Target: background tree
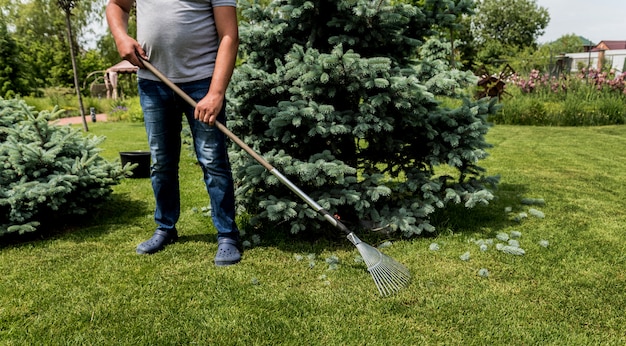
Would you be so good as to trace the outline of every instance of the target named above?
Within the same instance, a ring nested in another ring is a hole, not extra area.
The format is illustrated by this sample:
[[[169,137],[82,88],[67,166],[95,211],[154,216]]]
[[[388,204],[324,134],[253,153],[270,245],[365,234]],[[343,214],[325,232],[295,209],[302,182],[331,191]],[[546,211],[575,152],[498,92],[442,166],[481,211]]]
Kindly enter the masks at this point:
[[[475,8],[475,4],[470,14],[464,14],[460,16],[460,27],[456,34],[458,43],[455,48],[458,52],[460,61],[464,69],[471,70],[476,70],[476,59],[478,46],[474,42],[474,36],[471,29],[471,24]]]
[[[457,108],[444,108],[434,94],[444,93],[458,99],[463,98],[461,85],[470,77],[467,73],[452,69],[449,64],[449,46],[436,41],[424,47],[425,38],[441,37],[435,24],[443,18],[453,18],[440,9],[450,9],[449,1],[425,0],[419,5],[385,1],[357,0],[284,0],[271,2],[267,7],[247,1],[239,2],[245,19],[241,27],[241,51],[244,63],[236,69],[231,86],[234,118],[227,124],[245,141],[331,213],[336,213],[351,226],[400,232],[407,236],[433,230],[428,217],[438,208],[445,208],[448,204],[463,203],[469,208],[493,198],[487,187],[495,178],[486,176],[477,162],[487,156],[484,136],[490,127],[485,118],[495,110],[494,103],[464,99]],[[316,220],[316,214],[245,153],[240,152],[231,156],[241,204],[253,215],[252,224],[266,224],[266,229],[283,227],[294,233],[324,227],[326,223]]]
[[[580,35],[572,34],[563,35],[556,40],[545,45],[549,48],[549,50],[555,54],[562,54],[571,53],[584,52],[584,44],[583,40]]]
[[[9,98],[13,97],[16,94],[23,92],[23,88],[21,84],[20,71],[21,70],[17,52],[17,45],[15,41],[8,31],[3,15],[0,12],[0,97]]]
[[[450,42],[450,65],[453,66],[460,62],[464,64],[468,63],[460,60],[466,58],[468,48],[472,38],[467,35],[470,32],[471,22],[467,19],[474,14],[475,0],[453,0],[430,2],[425,2],[421,0],[410,0],[410,3],[420,6],[427,16],[435,17],[434,27],[440,36],[440,39]]]
[[[561,55],[568,53],[583,52],[584,50],[582,37],[573,34],[567,34],[554,41],[539,45],[537,48],[528,47],[522,50],[516,51],[514,55],[503,51],[501,57],[509,63],[518,74],[525,75],[529,73],[533,70],[537,70],[543,73],[548,73],[553,76],[563,73],[563,66],[557,66],[557,62]]]
[[[72,10],[76,7],[77,1],[73,0],[58,0],[57,2],[58,6],[62,9],[65,15],[65,19],[67,31],[67,37],[68,43],[70,50],[70,56],[72,64],[73,75],[74,79],[74,85],[78,100],[79,106],[80,114],[82,118],[82,122],[84,131],[88,131],[88,128],[85,115],[85,112],[80,89],[80,85],[78,73],[78,69],[76,60],[75,51],[74,37],[72,31],[72,27],[71,20]]]
[[[511,55],[528,47],[537,48],[537,38],[541,36],[548,24],[550,18],[547,9],[537,5],[536,0],[479,0],[476,6],[476,13],[472,20],[472,31],[477,49],[477,60],[482,64],[497,64],[504,55]]]
[[[34,93],[46,87],[67,86],[73,86],[73,74],[71,66],[70,47],[67,38],[64,13],[60,11],[56,0],[28,0],[20,1],[0,0],[2,11],[9,34],[17,45],[18,63],[24,66],[21,70],[23,93]],[[81,0],[80,6],[76,7],[72,13],[72,26],[75,37],[80,38],[86,36],[91,22],[102,16],[102,11],[105,0]],[[85,44],[79,40],[75,40],[78,68],[87,49],[83,48]]]

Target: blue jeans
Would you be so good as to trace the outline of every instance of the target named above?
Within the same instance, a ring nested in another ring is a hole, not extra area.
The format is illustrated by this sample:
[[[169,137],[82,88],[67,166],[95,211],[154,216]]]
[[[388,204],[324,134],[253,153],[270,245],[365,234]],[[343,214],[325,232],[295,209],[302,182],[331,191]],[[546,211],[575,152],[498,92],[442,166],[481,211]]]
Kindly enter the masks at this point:
[[[196,157],[202,169],[205,183],[210,199],[212,220],[220,238],[224,237],[238,239],[239,233],[235,221],[234,189],[232,174],[227,152],[226,137],[218,128],[196,120],[193,116],[194,108],[177,95],[164,83],[140,78],[138,82],[140,100],[152,158],[151,173],[151,181],[156,203],[154,218],[158,228],[166,231],[175,229],[180,213],[179,165],[181,150],[182,115],[184,114],[191,130]],[[177,85],[192,98],[197,101],[204,97],[208,91],[211,80],[206,79]],[[218,116],[218,121],[225,123],[225,107]]]

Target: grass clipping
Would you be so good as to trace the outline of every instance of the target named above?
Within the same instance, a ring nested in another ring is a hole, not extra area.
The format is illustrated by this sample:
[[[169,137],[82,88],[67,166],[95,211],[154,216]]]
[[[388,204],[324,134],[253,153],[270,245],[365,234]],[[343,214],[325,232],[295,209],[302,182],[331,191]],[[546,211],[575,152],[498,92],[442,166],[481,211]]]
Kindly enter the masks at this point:
[[[526,250],[521,247],[520,239],[522,238],[522,233],[514,230],[508,233],[504,232],[500,232],[496,234],[495,238],[481,239],[470,239],[469,242],[475,244],[480,252],[485,252],[493,248],[507,255],[522,256],[526,255]],[[522,198],[521,204],[529,207],[528,212],[520,212],[514,215],[512,207],[505,207],[505,213],[512,215],[512,220],[516,222],[521,222],[530,215],[539,219],[545,219],[545,214],[534,207],[546,205],[544,198]],[[491,273],[487,268],[480,268],[478,271],[478,276],[485,278],[489,277]],[[460,261],[469,262],[471,258],[471,251],[467,251],[459,256]],[[434,242],[429,245],[429,251],[440,251],[441,247],[439,243]],[[550,244],[548,240],[543,239],[539,241],[538,245],[544,248],[548,248]]]

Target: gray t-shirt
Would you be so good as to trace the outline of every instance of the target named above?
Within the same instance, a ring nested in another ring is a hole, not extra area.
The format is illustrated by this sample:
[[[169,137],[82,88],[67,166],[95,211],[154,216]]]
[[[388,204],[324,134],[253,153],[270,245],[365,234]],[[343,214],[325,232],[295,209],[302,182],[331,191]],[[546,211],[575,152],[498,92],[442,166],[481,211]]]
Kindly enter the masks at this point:
[[[213,8],[221,6],[236,6],[236,0],[136,0],[137,8],[137,40],[146,51],[151,63],[166,76],[176,83],[190,82],[212,77],[219,43],[214,19]],[[139,69],[138,77],[153,80],[159,79],[146,69]]]

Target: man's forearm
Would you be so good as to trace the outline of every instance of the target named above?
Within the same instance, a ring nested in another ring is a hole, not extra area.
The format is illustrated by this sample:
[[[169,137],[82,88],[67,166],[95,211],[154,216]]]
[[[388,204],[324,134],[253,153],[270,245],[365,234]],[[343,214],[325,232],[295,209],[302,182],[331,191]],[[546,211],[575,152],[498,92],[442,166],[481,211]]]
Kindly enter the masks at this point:
[[[210,92],[225,95],[231,77],[233,72],[236,60],[238,48],[238,39],[227,36],[222,38],[218,51],[211,84]]]
[[[111,32],[113,36],[116,41],[122,36],[127,35],[128,29],[129,11],[125,9],[118,3],[114,1],[109,1],[106,8],[106,18]]]
[[[124,59],[139,67],[143,67],[142,61],[137,56],[138,53],[142,58],[147,59],[144,51],[137,41],[128,35],[128,27],[129,15],[135,0],[110,0],[106,9],[106,15],[110,30],[114,38],[120,56]]]

